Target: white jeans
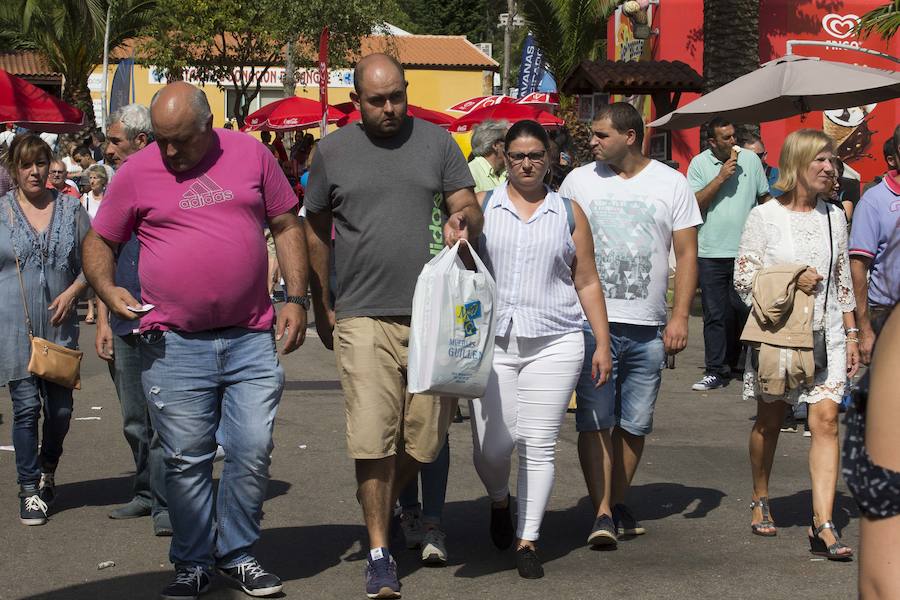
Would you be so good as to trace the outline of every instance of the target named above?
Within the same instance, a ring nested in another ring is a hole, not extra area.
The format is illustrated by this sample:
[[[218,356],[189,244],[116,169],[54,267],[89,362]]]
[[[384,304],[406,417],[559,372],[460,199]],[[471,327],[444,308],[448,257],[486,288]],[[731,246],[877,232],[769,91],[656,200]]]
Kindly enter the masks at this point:
[[[543,515],[550,496],[555,474],[555,448],[561,424],[583,364],[584,343],[582,332],[575,332],[537,338],[496,337],[492,370],[484,397],[470,401],[470,412],[473,431],[474,465],[492,501],[503,501],[508,495],[512,450],[516,447],[519,460],[517,487],[518,515],[517,538],[525,540],[537,540]]]

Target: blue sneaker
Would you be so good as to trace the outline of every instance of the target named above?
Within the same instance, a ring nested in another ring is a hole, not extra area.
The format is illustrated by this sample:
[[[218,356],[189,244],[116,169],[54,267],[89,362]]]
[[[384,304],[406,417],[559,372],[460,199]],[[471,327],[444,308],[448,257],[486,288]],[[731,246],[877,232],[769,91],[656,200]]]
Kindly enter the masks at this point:
[[[379,548],[372,551],[367,561],[366,576],[366,593],[368,598],[375,599],[393,599],[401,597],[399,582],[396,563],[390,554],[387,548]],[[373,556],[378,556],[374,561]]]

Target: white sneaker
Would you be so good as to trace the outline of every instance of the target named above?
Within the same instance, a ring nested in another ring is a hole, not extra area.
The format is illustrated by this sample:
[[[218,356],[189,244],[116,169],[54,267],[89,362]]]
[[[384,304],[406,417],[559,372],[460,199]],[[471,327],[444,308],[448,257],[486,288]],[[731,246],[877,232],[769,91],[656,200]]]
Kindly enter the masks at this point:
[[[422,543],[421,559],[423,564],[432,565],[444,565],[447,561],[447,554],[445,542],[445,533],[438,528],[434,527],[425,531],[424,537]]]
[[[413,549],[417,548],[422,544],[424,537],[424,531],[419,513],[410,511],[408,512],[401,512],[400,518],[401,528],[403,532],[407,549]]]

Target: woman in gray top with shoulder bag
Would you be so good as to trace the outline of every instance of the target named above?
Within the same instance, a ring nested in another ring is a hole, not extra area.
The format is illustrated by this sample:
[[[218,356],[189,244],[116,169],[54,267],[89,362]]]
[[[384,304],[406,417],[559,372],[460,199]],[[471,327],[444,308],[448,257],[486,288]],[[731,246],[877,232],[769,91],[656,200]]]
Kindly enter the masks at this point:
[[[54,352],[65,353],[77,347],[78,335],[76,306],[78,297],[89,289],[81,270],[81,242],[90,227],[88,216],[76,198],[63,197],[57,190],[46,188],[51,156],[50,147],[35,134],[26,134],[15,137],[10,147],[8,168],[16,186],[0,199],[0,321],[5,332],[0,338],[0,381],[8,386],[13,406],[13,440],[20,493],[20,521],[26,525],[41,525],[46,522],[48,507],[54,496],[54,476],[69,426],[73,404],[72,389],[32,374],[32,337]],[[39,444],[38,423],[42,408],[45,416]]]

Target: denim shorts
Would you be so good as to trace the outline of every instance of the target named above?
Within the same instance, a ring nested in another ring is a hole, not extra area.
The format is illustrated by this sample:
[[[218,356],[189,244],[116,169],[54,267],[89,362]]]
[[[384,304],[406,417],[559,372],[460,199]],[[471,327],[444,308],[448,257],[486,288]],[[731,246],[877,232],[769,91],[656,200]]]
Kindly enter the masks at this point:
[[[591,378],[591,360],[597,344],[588,323],[584,324],[585,356],[582,371],[576,390],[577,403],[576,414],[576,431],[598,431],[617,426],[633,435],[644,436],[652,431],[653,414],[661,380],[661,373],[665,363],[665,352],[662,338],[664,326],[637,325],[609,322],[613,367],[609,382],[597,389]]]

